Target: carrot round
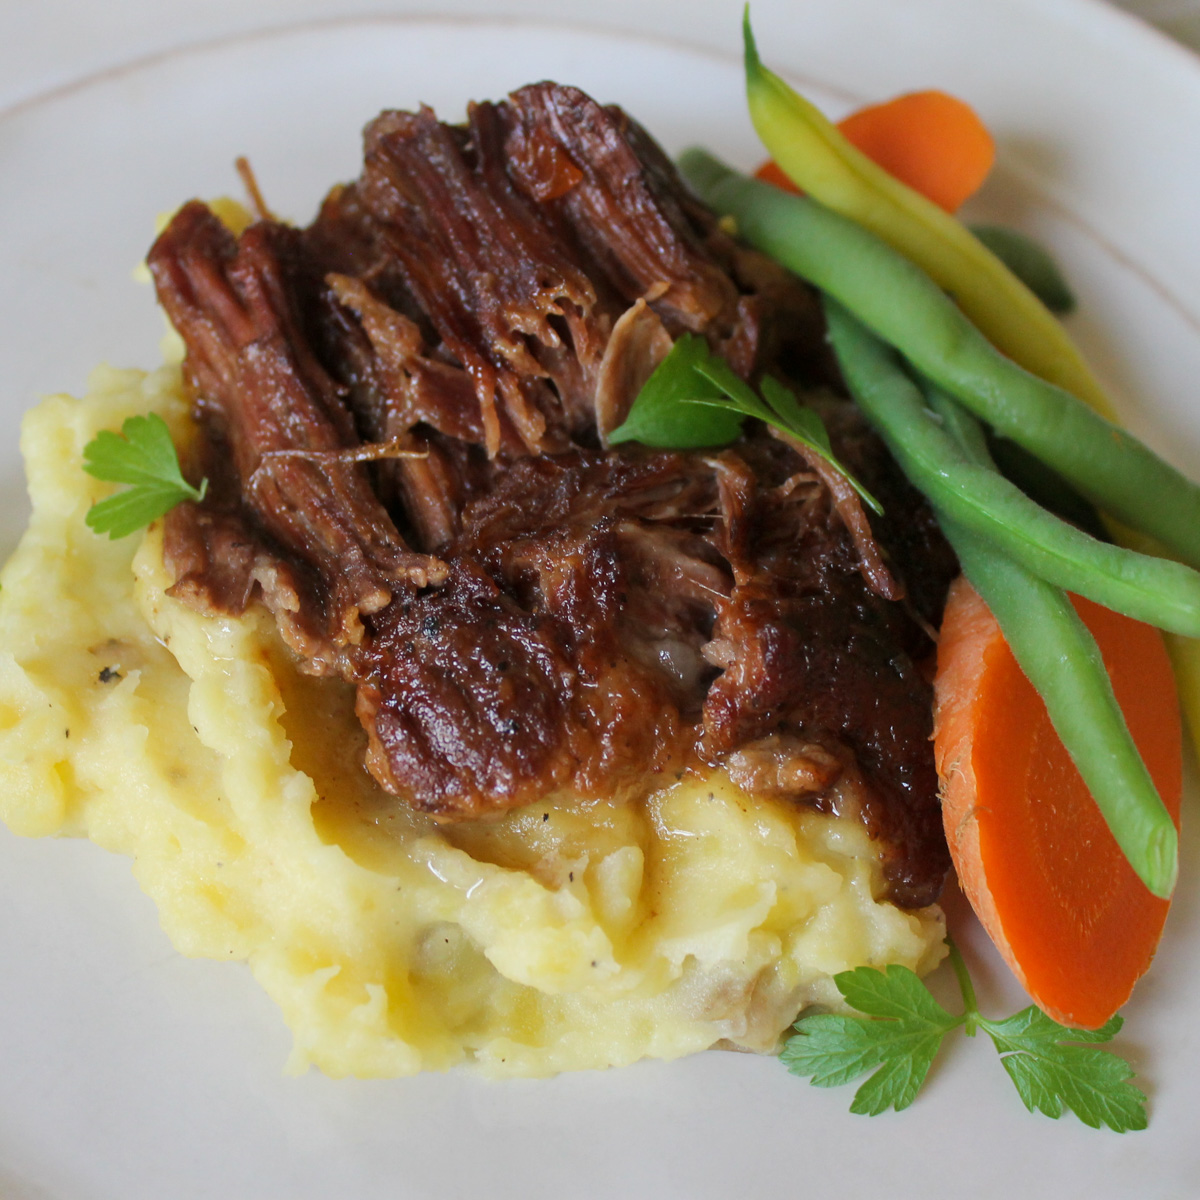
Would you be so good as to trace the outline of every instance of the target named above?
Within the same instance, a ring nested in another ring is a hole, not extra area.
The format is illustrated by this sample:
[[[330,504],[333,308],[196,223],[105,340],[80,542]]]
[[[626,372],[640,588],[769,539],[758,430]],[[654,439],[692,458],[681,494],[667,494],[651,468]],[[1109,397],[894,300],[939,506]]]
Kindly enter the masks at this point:
[[[1043,702],[1022,673],[988,608],[966,581],[959,578],[951,590],[939,642],[935,708],[935,757],[942,784],[944,825],[961,887],[1001,954],[1036,1003],[1056,1021],[1079,1028],[1098,1028],[1120,1008],[1152,960],[1169,904],[1151,894],[1138,879],[1113,838],[1049,720]],[[1181,726],[1173,679],[1162,639],[1156,630],[1075,596],[1075,607],[1096,639],[1133,738],[1177,827],[1181,792]]]
[[[983,184],[995,160],[995,144],[988,130],[971,106],[945,92],[930,90],[905,94],[888,101],[857,110],[837,125],[841,133],[859,150],[892,175],[948,211],[953,213]],[[795,193],[798,189],[771,159],[758,169],[756,177]]]

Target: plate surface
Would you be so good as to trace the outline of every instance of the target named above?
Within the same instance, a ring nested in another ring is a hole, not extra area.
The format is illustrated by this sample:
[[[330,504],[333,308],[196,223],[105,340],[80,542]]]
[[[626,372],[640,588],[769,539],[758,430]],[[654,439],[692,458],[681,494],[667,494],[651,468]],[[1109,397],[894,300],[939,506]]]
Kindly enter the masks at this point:
[[[984,1040],[948,1046],[915,1108],[869,1121],[847,1114],[850,1092],[813,1090],[771,1060],[723,1053],[539,1082],[486,1083],[462,1072],[387,1083],[281,1077],[289,1035],[245,967],[182,959],[171,949],[123,861],[79,842],[25,842],[0,832],[0,1197],[27,1198],[357,1197],[713,1197],[802,1194],[1056,1198],[1193,1197],[1200,1177],[1198,1040],[1188,1007],[1200,984],[1200,889],[1195,838],[1185,839],[1183,880],[1157,966],[1128,1005],[1121,1045],[1153,1099],[1150,1131],[1121,1137],[1026,1114]],[[673,152],[697,140],[745,167],[759,157],[742,102],[737,59],[656,39],[544,24],[367,19],[306,26],[179,51],[0,115],[0,269],[0,362],[0,553],[14,547],[27,513],[15,439],[21,411],[41,392],[81,389],[91,364],[154,365],[161,326],[148,289],[130,278],[159,214],[188,197],[238,190],[231,160],[246,153],[274,209],[306,222],[329,183],[357,174],[359,128],[379,109],[427,103],[455,118],[469,97],[494,97],[535,78],[556,77],[626,106]],[[1136,429],[1186,469],[1199,476],[1200,248],[1192,220],[1200,161],[1182,155],[1200,121],[1200,66],[1110,12],[1070,0],[1047,3],[854,0],[821,14],[810,4],[786,27],[781,4],[757,12],[761,45],[833,112],[911,86],[945,86],[975,101],[1001,139],[1001,167],[971,215],[1014,222],[1053,246],[1084,302],[1074,327]],[[986,1008],[1026,1003],[952,899]],[[875,28],[881,37],[866,53],[852,29]]]

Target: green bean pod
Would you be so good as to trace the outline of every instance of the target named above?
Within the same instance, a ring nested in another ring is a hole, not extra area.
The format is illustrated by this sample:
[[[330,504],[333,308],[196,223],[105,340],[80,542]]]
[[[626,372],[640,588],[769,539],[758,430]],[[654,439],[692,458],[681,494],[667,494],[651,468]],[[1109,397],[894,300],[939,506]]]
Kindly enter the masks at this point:
[[[1020,667],[1044,700],[1052,723],[1131,865],[1153,893],[1166,898],[1172,892],[1178,869],[1177,832],[1128,729],[1094,638],[1062,591],[1036,577],[950,517],[940,513],[940,525],[958,555],[963,571],[993,613]],[[971,461],[986,468],[994,465],[981,424],[946,393],[932,387],[924,394],[948,433]],[[1129,830],[1127,842],[1117,835],[1117,830]]]
[[[1069,481],[1084,497],[1125,524],[1149,534],[1193,566],[1200,566],[1200,488],[1123,430],[1104,419],[1073,396],[1024,370],[997,350],[925,273],[869,231],[812,201],[737,174],[704,151],[687,150],[678,164],[686,178],[716,210],[735,219],[740,236],[840,301],[881,338],[893,345],[926,377],[949,392],[1001,434],[1026,447]]]
[[[996,619],[1020,667],[1045,702],[1051,722],[1075,764],[1120,848],[1141,880],[1155,896],[1170,897],[1178,874],[1178,833],[1128,730],[1094,638],[1062,590],[1036,577],[945,513],[939,513],[940,525],[958,555],[963,571]]]
[[[918,387],[903,370],[892,351],[834,300],[826,296],[825,307],[830,339],[851,394],[881,434],[904,472],[936,508],[973,533],[987,538],[1033,574],[1141,621],[1190,636],[1200,636],[1200,574],[1176,562],[1142,555],[1096,539],[1044,510],[994,469],[978,424],[963,412],[958,422],[950,409],[951,423],[928,408]]]
[[[977,224],[970,226],[970,232],[989,250],[1053,313],[1066,315],[1074,311],[1076,304],[1075,296],[1055,261],[1040,244],[1016,230],[1002,226]]]
[[[1045,702],[1051,722],[1083,778],[1115,838],[1139,877],[1156,896],[1170,896],[1177,874],[1177,832],[1127,727],[1095,640],[1062,589],[1049,583],[1004,552],[991,538],[960,521],[939,503],[940,493],[927,492],[963,570],[996,619],[1020,667]],[[948,396],[934,388],[926,392],[933,411],[925,408],[919,391],[886,348],[834,301],[826,301],[831,339],[851,391],[873,423],[882,409],[895,432],[920,422],[916,439],[933,445],[948,465],[968,465],[979,480],[988,475],[1006,484],[995,471],[980,423]],[[897,450],[886,428],[883,437]]]
[[[961,405],[946,393],[931,384],[921,389],[927,407],[939,420],[942,428],[964,456],[975,465],[992,470],[998,470],[982,426],[978,420],[964,410]]]

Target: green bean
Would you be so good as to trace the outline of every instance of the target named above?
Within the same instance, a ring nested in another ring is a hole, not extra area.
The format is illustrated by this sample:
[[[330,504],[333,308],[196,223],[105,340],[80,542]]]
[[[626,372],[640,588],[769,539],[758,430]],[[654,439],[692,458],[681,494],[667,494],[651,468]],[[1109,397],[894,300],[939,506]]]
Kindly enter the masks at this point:
[[[1076,308],[1075,297],[1053,258],[1041,245],[1018,231],[1001,226],[975,224],[970,227],[971,232],[1027,287],[1054,313],[1067,314]]]
[[[963,571],[993,613],[1020,667],[1042,698],[1052,723],[1130,864],[1154,894],[1169,897],[1177,874],[1177,832],[1127,727],[1096,642],[1062,590],[1032,575],[986,540],[942,513],[938,521],[959,558]],[[938,388],[925,389],[926,398],[948,433],[971,461],[982,467],[995,467],[981,423]]]
[[[1055,473],[1021,447],[1006,439],[988,439],[979,421],[964,410],[960,404],[941,389],[918,379],[927,406],[941,418],[944,429],[953,436],[969,459],[978,464],[995,468],[1036,504],[1106,544],[1112,543],[1096,510]]]
[[[1020,667],[1045,702],[1051,722],[1075,764],[1119,846],[1137,874],[1155,896],[1170,897],[1178,869],[1178,834],[1127,727],[1095,640],[1063,592],[1036,577],[943,512],[938,514],[942,528],[958,555],[963,571],[993,613]]]
[[[978,533],[939,510],[939,524],[957,554],[963,570],[996,619],[1020,667],[1045,702],[1051,722],[1083,778],[1120,847],[1143,882],[1155,895],[1170,896],[1177,872],[1177,832],[1131,736],[1094,638],[1062,590],[1034,575]],[[981,424],[952,398],[934,386],[924,392],[948,439],[974,467],[995,470]],[[899,385],[913,386],[895,365]]]
[[[1095,539],[1042,509],[993,469],[978,425],[972,433],[948,432],[942,420],[927,408],[920,391],[902,368],[894,353],[831,297],[825,297],[825,310],[832,344],[850,392],[883,437],[904,472],[935,507],[975,534],[985,536],[1036,576],[1135,618],[1187,636],[1200,636],[1200,574],[1177,562],[1145,556]]]
[[[1026,447],[1067,479],[1083,496],[1125,524],[1149,534],[1192,565],[1200,566],[1200,489],[1123,430],[1105,420],[1073,396],[1022,369],[999,353],[928,276],[866,229],[811,201],[737,174],[703,151],[690,149],[679,161],[684,175],[719,212],[733,217],[743,238],[845,304],[866,325],[898,349],[924,375],[949,392],[1001,434]]]
[[[1018,444],[1007,438],[993,436],[988,439],[989,450],[999,470],[1033,500],[1045,508],[1096,537],[1109,543],[1115,540],[1095,506],[1083,497],[1055,471]],[[1145,549],[1133,545],[1126,548]]]
[[[935,386],[926,384],[921,390],[928,407],[939,420],[942,428],[968,460],[977,466],[993,470],[997,469],[980,422],[965,410],[949,395]]]

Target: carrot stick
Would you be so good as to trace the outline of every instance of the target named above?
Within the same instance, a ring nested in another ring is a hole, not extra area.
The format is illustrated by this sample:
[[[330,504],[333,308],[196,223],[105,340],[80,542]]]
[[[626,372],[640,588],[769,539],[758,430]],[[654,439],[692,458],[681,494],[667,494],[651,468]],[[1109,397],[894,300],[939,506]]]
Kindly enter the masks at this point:
[[[964,579],[952,587],[939,641],[935,710],[935,754],[943,792],[943,814],[949,847],[963,889],[1000,952],[1036,1003],[1057,1022],[1096,1029],[1117,1011],[1151,962],[1165,919],[1169,902],[1152,896],[1127,863],[1049,721],[1043,702],[1023,675],[987,607]],[[1096,638],[1131,733],[1177,828],[1181,789],[1181,724],[1168,660],[1161,637],[1154,629],[1075,597],[1076,609]]]
[[[885,102],[857,110],[837,125],[839,130],[857,149],[902,182],[953,213],[983,184],[995,160],[995,144],[988,130],[971,106],[945,92],[930,90],[905,94]],[[792,192],[800,191],[773,160],[767,160],[755,173],[759,179]]]

